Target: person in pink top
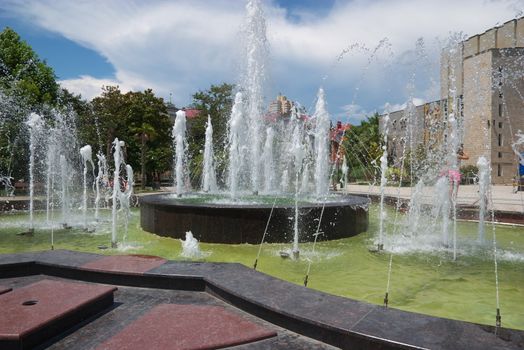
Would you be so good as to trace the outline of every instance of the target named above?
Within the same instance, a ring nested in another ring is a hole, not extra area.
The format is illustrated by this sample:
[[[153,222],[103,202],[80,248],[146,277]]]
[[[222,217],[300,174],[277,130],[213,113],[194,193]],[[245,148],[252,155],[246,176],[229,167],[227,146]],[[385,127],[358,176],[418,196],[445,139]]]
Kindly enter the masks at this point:
[[[461,179],[460,166],[462,160],[467,160],[470,158],[464,150],[464,146],[465,145],[461,144],[457,151],[457,158],[456,167],[451,167],[447,172],[448,179],[450,183],[451,188],[450,189],[450,199],[456,184],[456,191],[454,194],[454,199],[456,198]]]

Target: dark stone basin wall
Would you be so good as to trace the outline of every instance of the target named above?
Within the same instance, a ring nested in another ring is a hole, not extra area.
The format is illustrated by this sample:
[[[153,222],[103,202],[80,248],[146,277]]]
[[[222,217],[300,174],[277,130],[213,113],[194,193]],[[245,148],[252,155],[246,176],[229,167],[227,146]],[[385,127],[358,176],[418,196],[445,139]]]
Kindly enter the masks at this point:
[[[253,205],[248,206],[185,204],[179,202],[165,195],[154,195],[141,198],[140,202],[141,220],[141,225],[144,230],[163,236],[185,239],[185,231],[191,231],[196,239],[203,242],[214,243],[244,243],[257,244],[261,241],[271,210],[271,206]],[[327,203],[325,208],[320,230],[319,240],[330,240],[353,236],[367,230],[368,226],[367,198],[352,196],[341,196],[341,200],[336,203]],[[270,243],[283,242],[289,242],[293,240],[295,207],[274,207],[265,241]],[[299,206],[299,229],[301,242],[313,241],[322,208],[321,206]]]

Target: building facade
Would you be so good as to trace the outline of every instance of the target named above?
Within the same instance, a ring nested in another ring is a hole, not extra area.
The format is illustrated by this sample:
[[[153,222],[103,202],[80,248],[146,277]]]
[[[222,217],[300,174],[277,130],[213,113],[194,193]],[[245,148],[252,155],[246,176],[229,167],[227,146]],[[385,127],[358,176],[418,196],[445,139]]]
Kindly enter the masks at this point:
[[[398,164],[404,142],[411,142],[411,146],[423,144],[427,150],[447,142],[447,137],[451,131],[448,121],[449,115],[456,109],[460,113],[454,113],[459,125],[459,137],[469,157],[461,165],[475,165],[479,157],[485,156],[491,164],[491,176],[493,184],[511,184],[519,175],[519,160],[512,148],[519,130],[524,130],[524,17],[504,23],[501,27],[492,28],[481,34],[470,37],[442,53],[440,69],[441,90],[441,100],[401,111],[390,113],[388,151],[394,164]],[[414,124],[413,129],[406,137],[405,124],[410,121]]]

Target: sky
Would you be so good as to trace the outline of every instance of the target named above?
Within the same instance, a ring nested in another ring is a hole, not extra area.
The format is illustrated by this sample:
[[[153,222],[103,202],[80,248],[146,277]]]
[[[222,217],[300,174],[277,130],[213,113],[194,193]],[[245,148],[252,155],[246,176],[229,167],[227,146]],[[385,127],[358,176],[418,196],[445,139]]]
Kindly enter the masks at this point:
[[[372,113],[399,109],[411,98],[420,103],[439,99],[439,59],[441,50],[452,37],[466,38],[523,15],[524,0],[261,0],[266,18],[270,56],[266,94],[268,102],[280,92],[311,111],[319,88],[324,87],[331,119],[356,124]],[[62,86],[88,100],[100,94],[103,85],[119,85],[122,91],[152,89],[158,95],[180,107],[189,106],[194,92],[208,89],[212,84],[237,83],[240,46],[240,31],[244,18],[246,0],[0,0],[0,30],[7,26],[17,31],[54,70]]]

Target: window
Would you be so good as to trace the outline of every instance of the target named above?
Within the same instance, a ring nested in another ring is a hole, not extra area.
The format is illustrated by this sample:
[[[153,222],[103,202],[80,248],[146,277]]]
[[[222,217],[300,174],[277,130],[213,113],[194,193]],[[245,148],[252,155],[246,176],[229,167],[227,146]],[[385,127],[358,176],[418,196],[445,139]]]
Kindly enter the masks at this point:
[[[497,164],[497,176],[500,176],[498,177],[502,176],[502,169],[501,164]]]
[[[498,68],[498,73],[496,77],[496,78],[498,81],[499,90],[503,85],[504,79],[504,77],[503,67]]]
[[[498,146],[503,146],[503,143],[502,134],[498,134]]]
[[[498,152],[498,158],[502,158],[502,152]]]
[[[501,105],[500,103],[498,106],[498,113],[499,117],[502,117],[503,107],[502,103]]]
[[[490,128],[490,124],[491,124],[489,119],[488,121],[487,119],[487,127]]]
[[[501,122],[498,123],[499,128],[502,128],[503,123]]]

